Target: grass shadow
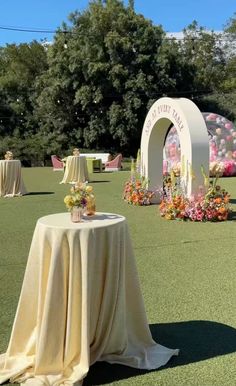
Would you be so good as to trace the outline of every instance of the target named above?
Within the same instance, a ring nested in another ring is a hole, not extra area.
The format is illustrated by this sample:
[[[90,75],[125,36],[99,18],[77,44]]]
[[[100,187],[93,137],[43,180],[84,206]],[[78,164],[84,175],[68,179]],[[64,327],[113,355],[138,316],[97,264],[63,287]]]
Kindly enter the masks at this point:
[[[236,329],[230,326],[216,322],[210,321],[196,320],[198,321],[192,321],[164,324],[158,324],[150,325],[152,335],[155,341],[168,347],[178,348],[180,349],[180,353],[178,357],[174,357],[174,360],[169,362],[165,367],[174,367],[196,362],[231,353],[236,352]]]
[[[164,324],[156,324],[150,325],[151,332],[154,340],[163,345],[172,348],[179,348],[180,352],[179,356],[175,356],[163,367],[157,370],[150,370],[153,371],[158,371],[173,367],[181,366],[215,357],[232,353],[236,351],[236,329],[220,323],[209,321],[200,321],[192,321]],[[101,385],[145,374],[150,371],[131,368],[127,366],[105,363],[107,362],[98,362],[91,366],[87,376],[84,381],[83,386],[92,386]]]
[[[46,195],[55,194],[55,192],[28,192],[28,193],[24,195]]]
[[[109,180],[93,180],[89,181],[89,183],[108,183],[112,181]]]
[[[229,213],[228,218],[227,220],[230,221],[236,221],[236,211],[233,211]]]

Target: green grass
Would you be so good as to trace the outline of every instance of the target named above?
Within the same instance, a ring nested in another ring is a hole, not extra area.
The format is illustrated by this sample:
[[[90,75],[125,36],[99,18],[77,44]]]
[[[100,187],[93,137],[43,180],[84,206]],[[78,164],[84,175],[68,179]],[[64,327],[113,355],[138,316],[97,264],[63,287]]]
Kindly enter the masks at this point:
[[[148,372],[105,363],[98,363],[92,366],[84,385],[123,385],[134,386],[138,385],[183,386],[234,386],[236,377],[236,282],[235,278],[236,266],[236,213],[233,214],[231,220],[223,223],[199,223],[167,221],[159,217],[158,206],[140,207],[130,206],[121,199],[124,182],[130,177],[126,167],[123,171],[111,173],[96,173],[92,175],[92,184],[95,191],[98,211],[119,213],[126,216],[134,248],[145,305],[153,337],[161,344],[181,350],[179,357],[174,357],[164,368],[154,371]],[[23,168],[23,176],[29,195],[17,198],[0,198],[0,243],[0,352],[6,350],[16,309],[33,232],[38,218],[51,213],[66,212],[63,199],[69,190],[69,185],[59,185],[63,173],[46,168]],[[219,183],[231,193],[233,211],[236,211],[236,178],[223,178]]]

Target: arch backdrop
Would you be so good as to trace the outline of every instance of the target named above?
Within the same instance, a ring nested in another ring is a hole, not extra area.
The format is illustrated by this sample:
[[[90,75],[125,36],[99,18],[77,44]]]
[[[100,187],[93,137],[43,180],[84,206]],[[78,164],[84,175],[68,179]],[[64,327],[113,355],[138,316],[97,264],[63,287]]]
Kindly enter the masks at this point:
[[[209,173],[209,143],[207,129],[203,116],[197,106],[190,100],[186,98],[175,98],[163,97],[156,101],[151,107],[146,117],[143,128],[141,140],[141,175],[148,180],[148,190],[155,190],[163,186],[163,150],[165,139],[169,129],[172,124],[176,127],[179,137],[181,152],[181,184],[187,197],[198,190],[199,186],[203,184],[203,177],[201,171],[202,165],[207,176]]]

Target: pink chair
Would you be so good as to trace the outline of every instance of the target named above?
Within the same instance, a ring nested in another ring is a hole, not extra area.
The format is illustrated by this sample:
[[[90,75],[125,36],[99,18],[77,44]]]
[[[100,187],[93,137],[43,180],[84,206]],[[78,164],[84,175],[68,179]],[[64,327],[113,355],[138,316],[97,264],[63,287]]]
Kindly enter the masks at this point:
[[[51,159],[53,167],[53,171],[64,171],[64,165],[60,158],[55,155],[51,155]]]
[[[119,171],[121,168],[122,154],[118,154],[112,161],[109,161],[105,163],[105,171]]]

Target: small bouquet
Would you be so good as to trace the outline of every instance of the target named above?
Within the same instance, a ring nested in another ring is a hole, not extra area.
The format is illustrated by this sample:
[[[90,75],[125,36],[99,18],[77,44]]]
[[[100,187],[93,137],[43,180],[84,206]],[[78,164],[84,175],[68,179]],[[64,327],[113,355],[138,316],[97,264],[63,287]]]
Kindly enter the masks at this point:
[[[7,151],[4,156],[5,160],[13,160],[13,153],[11,151]]]
[[[151,204],[151,200],[154,195],[154,192],[149,191],[147,188],[147,181],[143,178],[133,178],[126,182],[124,188],[123,199],[129,203],[130,204],[140,206],[145,205],[149,205]]]
[[[130,179],[125,183],[123,195],[123,199],[130,204],[140,206],[146,205],[150,205],[151,204],[151,200],[155,194],[155,192],[149,191],[147,187],[148,186],[148,182],[146,178],[138,176],[137,168],[133,159],[132,158],[131,167],[131,172]]]
[[[93,191],[93,187],[82,183],[79,183],[72,186],[71,191],[70,189],[71,194],[65,196],[64,201],[65,204],[67,208],[71,213],[76,212],[81,218],[81,215],[85,213],[88,215],[93,215],[95,212],[95,197]]]

